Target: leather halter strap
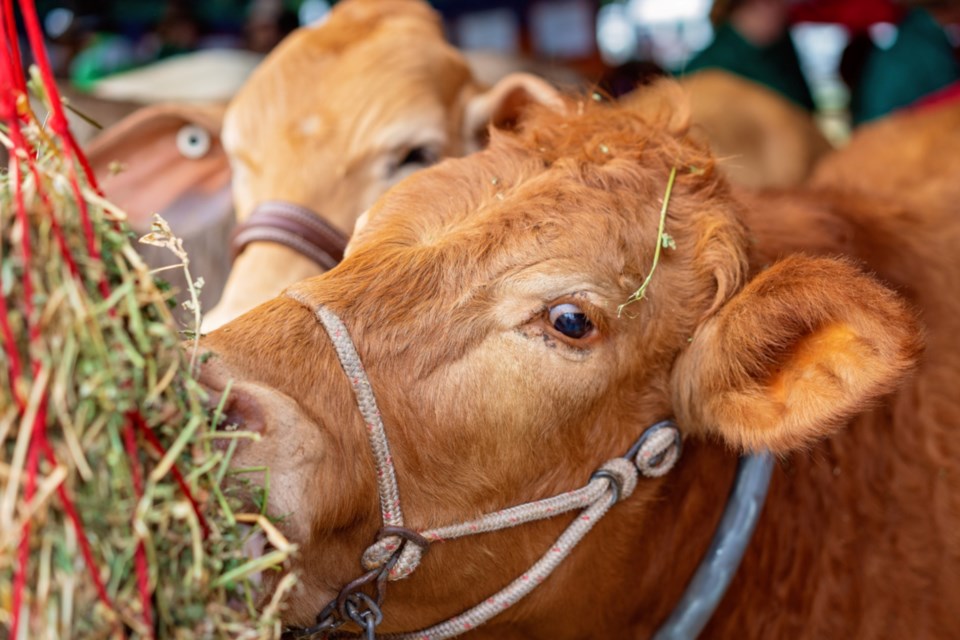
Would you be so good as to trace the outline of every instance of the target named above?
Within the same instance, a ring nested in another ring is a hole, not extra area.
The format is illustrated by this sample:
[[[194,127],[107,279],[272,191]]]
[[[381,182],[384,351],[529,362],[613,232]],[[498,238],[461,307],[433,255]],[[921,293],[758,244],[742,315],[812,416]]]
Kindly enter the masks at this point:
[[[282,201],[267,201],[258,205],[247,220],[237,226],[231,240],[232,260],[237,258],[249,244],[257,242],[274,242],[287,247],[308,258],[325,270],[330,270],[341,261],[349,238],[318,215],[306,207]]]

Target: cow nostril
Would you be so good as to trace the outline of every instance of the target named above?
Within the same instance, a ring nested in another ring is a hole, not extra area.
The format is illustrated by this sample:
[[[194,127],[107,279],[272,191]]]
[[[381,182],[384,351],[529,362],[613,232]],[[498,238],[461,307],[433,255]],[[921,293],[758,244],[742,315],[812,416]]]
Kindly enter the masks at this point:
[[[250,388],[241,385],[230,385],[222,392],[211,392],[207,407],[215,418],[214,427],[219,431],[229,432],[238,431],[247,431],[263,433],[265,428],[265,412],[260,402]]]
[[[223,411],[219,417],[215,428],[220,431],[231,432],[239,430],[241,426],[240,418],[233,413],[235,412],[227,411]]]

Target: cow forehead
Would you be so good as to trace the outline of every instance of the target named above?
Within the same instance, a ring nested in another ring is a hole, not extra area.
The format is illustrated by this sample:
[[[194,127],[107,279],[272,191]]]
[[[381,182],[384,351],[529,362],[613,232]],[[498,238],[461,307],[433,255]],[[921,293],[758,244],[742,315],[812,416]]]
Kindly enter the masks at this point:
[[[590,294],[601,300],[618,300],[622,296],[626,226],[633,224],[621,214],[622,196],[584,183],[564,167],[545,169],[534,162],[518,175],[503,174],[496,180],[482,172],[453,174],[439,169],[421,173],[422,179],[411,179],[394,188],[378,205],[378,212],[351,255],[334,274],[299,289],[301,298],[318,304],[331,302],[331,290],[337,290],[335,297],[365,304],[360,298],[374,301],[404,298],[403,304],[425,314],[426,307],[453,308],[494,308],[504,299],[522,299],[531,304],[573,293]],[[420,294],[399,295],[415,282]],[[648,225],[653,233],[656,221],[651,219]],[[341,278],[343,285],[329,286]]]
[[[438,33],[422,30],[393,30],[381,27],[344,50],[327,47],[315,48],[301,35],[284,50],[265,61],[231,103],[224,134],[229,152],[267,148],[305,134],[312,139],[333,140],[339,134],[355,134],[406,117],[415,116],[431,106],[442,125],[446,108],[451,107],[464,87],[473,81],[464,59]],[[277,136],[273,132],[278,130],[289,135]]]
[[[342,211],[354,217],[371,204],[382,188],[392,165],[404,157],[410,149],[425,147],[442,156],[457,148],[460,140],[460,102],[451,92],[460,93],[472,78],[465,66],[451,65],[452,80],[428,65],[417,65],[415,60],[404,66],[385,62],[374,70],[347,74],[342,82],[323,74],[310,85],[263,91],[253,96],[253,102],[233,104],[221,137],[237,176],[244,177],[235,183],[235,189],[248,189],[248,201],[276,198],[298,201],[329,212]],[[354,219],[345,219],[344,229],[352,228]]]
[[[732,210],[706,202],[722,190],[706,152],[623,110],[586,106],[580,116],[575,103],[565,114],[535,113],[516,135],[494,133],[489,150],[464,158],[450,160],[414,175],[392,188],[369,212],[369,221],[353,240],[351,255],[330,275],[304,288],[310,301],[337,306],[339,301],[370,308],[360,312],[365,318],[377,318],[388,300],[392,316],[418,313],[445,322],[444,310],[493,308],[503,296],[513,296],[520,288],[532,300],[538,291],[543,303],[574,274],[601,296],[619,298],[632,291],[649,270],[658,239],[661,205],[672,170],[683,170],[674,187],[667,228],[682,250],[671,253],[670,262],[697,260],[707,246],[694,237],[708,229],[732,227]],[[736,236],[712,233],[712,242],[736,241]],[[707,285],[698,282],[696,296]]]
[[[368,214],[369,222],[354,240],[354,248],[367,243],[447,248],[451,251],[492,256],[507,253],[555,253],[567,244],[572,252],[596,250],[595,245],[616,247],[629,224],[632,235],[656,232],[657,218],[640,212],[660,204],[650,197],[667,182],[667,173],[643,175],[633,160],[613,166],[593,165],[568,157],[546,161],[542,149],[509,148],[495,141],[490,150],[465,158],[448,160],[439,166],[412,176],[392,189]]]

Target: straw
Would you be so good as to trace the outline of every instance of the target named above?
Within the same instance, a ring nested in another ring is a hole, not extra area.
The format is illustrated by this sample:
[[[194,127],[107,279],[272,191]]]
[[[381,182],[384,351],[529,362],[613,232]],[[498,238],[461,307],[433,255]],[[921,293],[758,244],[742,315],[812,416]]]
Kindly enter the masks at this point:
[[[70,133],[47,60],[32,0],[18,2],[38,66],[27,77],[20,67],[12,0],[1,0],[0,29],[6,42],[0,49],[0,139],[9,152],[9,170],[0,173],[0,605],[0,638],[215,638],[262,639],[279,637],[283,597],[297,581],[283,569],[295,549],[262,513],[243,513],[245,505],[263,505],[267,498],[226,472],[230,457],[209,444],[224,435],[232,452],[238,434],[217,431],[208,411],[206,394],[197,382],[200,278],[194,279],[181,243],[159,219],[146,241],[168,247],[179,258],[190,288],[189,321],[194,339],[185,346],[171,292],[138,258],[122,211],[104,199],[87,162]],[[263,571],[280,572],[274,592],[260,595],[263,607],[250,606],[256,592],[251,575]],[[261,531],[273,548],[261,558],[247,559],[242,550],[246,539]],[[28,92],[50,112],[43,121],[31,110]]]

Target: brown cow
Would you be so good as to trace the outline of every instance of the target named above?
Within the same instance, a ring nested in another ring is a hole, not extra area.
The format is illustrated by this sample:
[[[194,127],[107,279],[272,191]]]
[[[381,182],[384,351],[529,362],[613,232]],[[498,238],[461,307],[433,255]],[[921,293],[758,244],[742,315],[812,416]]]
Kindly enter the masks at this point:
[[[382,526],[374,461],[351,384],[362,384],[355,369],[349,381],[317,316],[320,305],[340,316],[358,349],[385,424],[408,528],[422,531],[581,487],[604,461],[622,454],[649,424],[674,415],[686,440],[681,462],[661,479],[643,479],[533,593],[474,632],[473,638],[647,638],[670,612],[697,564],[720,515],[740,450],[770,449],[780,458],[760,523],[740,570],[704,635],[719,638],[957,637],[960,629],[954,606],[960,596],[960,437],[952,432],[959,408],[954,387],[960,368],[960,301],[941,285],[960,280],[960,263],[954,257],[960,221],[831,192],[749,203],[733,196],[708,153],[684,133],[683,121],[649,122],[638,114],[586,100],[568,103],[566,115],[537,109],[515,134],[494,132],[489,150],[413,175],[378,201],[339,268],[297,285],[203,339],[212,354],[202,378],[215,391],[234,379],[228,414],[262,437],[237,449],[236,465],[271,468],[269,508],[302,551],[292,567],[302,578],[285,616],[291,625],[307,625],[340,588],[363,571],[359,559]],[[421,630],[483,601],[530,567],[573,519],[568,516],[433,545],[417,570],[387,590],[381,632]],[[907,303],[846,259],[802,254],[851,255],[899,290],[924,314],[931,351],[912,379],[902,385],[920,352],[922,331]],[[617,308],[649,276],[645,297],[618,314]],[[663,237],[658,230],[662,200],[667,200]],[[668,199],[670,171],[678,172]]]
[[[224,123],[223,138],[234,174],[233,191],[237,219],[243,223],[259,204],[280,200],[310,209],[348,237],[357,219],[392,183],[445,157],[462,155],[483,145],[487,124],[510,126],[522,105],[531,101],[557,101],[556,92],[545,82],[528,74],[511,74],[486,92],[474,80],[462,55],[444,40],[440,17],[422,0],[346,0],[336,5],[322,26],[302,28],[287,38],[264,60],[231,103]],[[285,286],[323,271],[314,261],[282,245],[271,242],[259,242],[248,247],[236,260],[219,304],[204,320],[205,329],[214,328],[275,295]]]
[[[919,109],[907,109],[858,128],[847,146],[822,158],[810,180],[811,185],[821,187],[837,186],[908,204],[916,208],[936,206],[952,210],[955,215],[960,215],[960,137],[960,101],[956,100]]]

